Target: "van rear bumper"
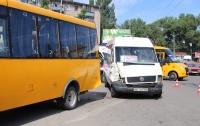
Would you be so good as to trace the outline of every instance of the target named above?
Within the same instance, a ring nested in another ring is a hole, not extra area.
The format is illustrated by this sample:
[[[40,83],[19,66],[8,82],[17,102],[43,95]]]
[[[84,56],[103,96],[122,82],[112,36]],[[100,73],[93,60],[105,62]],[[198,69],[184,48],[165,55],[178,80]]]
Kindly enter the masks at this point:
[[[128,93],[143,94],[157,94],[161,92],[162,92],[162,90],[163,84],[139,84],[135,85],[137,84],[132,85],[118,82],[113,82],[112,85],[115,91],[117,92]],[[148,88],[148,91],[136,91],[139,89],[143,89],[147,90]]]

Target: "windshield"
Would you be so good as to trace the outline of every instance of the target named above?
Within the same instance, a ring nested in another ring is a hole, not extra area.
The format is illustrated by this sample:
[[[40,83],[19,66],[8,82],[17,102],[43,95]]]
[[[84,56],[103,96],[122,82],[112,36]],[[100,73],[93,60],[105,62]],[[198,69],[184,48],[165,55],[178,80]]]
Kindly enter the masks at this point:
[[[154,48],[144,47],[116,47],[116,62],[122,62],[139,63],[158,63],[157,58],[155,54]]]
[[[165,50],[166,53],[169,58],[170,56],[170,59],[174,62],[180,62],[180,60],[175,57],[175,55],[170,51],[172,50]]]

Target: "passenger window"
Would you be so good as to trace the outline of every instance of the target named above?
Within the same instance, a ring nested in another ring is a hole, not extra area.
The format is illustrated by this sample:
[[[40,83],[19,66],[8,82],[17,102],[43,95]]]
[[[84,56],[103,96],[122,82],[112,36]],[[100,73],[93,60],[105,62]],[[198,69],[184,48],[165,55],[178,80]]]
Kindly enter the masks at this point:
[[[38,25],[39,35],[40,57],[50,58],[55,57],[53,58],[58,57],[60,57],[60,51],[59,44],[60,46],[58,39],[58,26],[57,22],[59,22],[55,19],[50,18],[42,16],[38,16]]]
[[[6,16],[6,7],[0,6],[0,15],[2,15]]]
[[[89,43],[89,36],[88,32],[89,34],[89,29],[85,27],[77,25],[76,26],[77,44],[78,57],[81,58],[87,58],[87,54],[88,55],[90,50]]]
[[[9,14],[10,12],[10,19],[11,33],[12,51],[12,56],[15,57],[23,58],[32,57],[38,57],[38,46],[36,36],[36,17],[34,14],[18,10],[14,9],[10,9]]]
[[[8,35],[7,26],[8,28],[7,24],[7,20],[5,19],[1,19],[0,17],[0,57],[10,57],[9,42],[8,37]]]
[[[98,52],[98,48],[96,47],[97,43],[96,34],[96,30],[94,29],[90,29],[90,52],[89,50],[91,57],[92,58],[96,58],[97,56],[96,57],[96,52]],[[89,55],[88,58],[90,58]]]
[[[62,57],[67,58],[76,58],[77,56],[76,51],[76,47],[75,32],[75,25],[73,24],[61,21],[59,21],[60,27],[60,35],[61,45],[61,49]]]

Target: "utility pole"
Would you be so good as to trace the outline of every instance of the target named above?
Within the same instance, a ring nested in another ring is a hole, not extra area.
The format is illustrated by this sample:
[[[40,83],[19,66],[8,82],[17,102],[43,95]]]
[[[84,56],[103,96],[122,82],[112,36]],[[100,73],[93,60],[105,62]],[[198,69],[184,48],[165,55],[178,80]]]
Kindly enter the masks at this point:
[[[174,56],[175,54],[176,50],[175,52],[176,42],[176,36],[180,34],[177,34],[173,33],[174,38],[173,49]]]
[[[175,56],[175,42],[176,36],[174,34],[174,41],[173,50]]]
[[[62,0],[61,0],[60,7],[60,13],[62,13]]]

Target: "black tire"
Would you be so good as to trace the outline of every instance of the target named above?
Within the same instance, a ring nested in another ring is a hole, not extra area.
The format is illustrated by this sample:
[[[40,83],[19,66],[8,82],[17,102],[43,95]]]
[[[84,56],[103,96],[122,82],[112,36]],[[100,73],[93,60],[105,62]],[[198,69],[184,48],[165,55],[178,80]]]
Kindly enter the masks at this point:
[[[112,85],[110,89],[111,93],[111,97],[116,98],[119,96],[119,92],[116,92],[114,88],[113,87]]]
[[[102,72],[101,77],[101,82],[104,83],[105,83],[105,77],[104,72]]]
[[[177,74],[175,72],[171,72],[170,71],[169,76],[170,81],[176,81],[177,77]]]
[[[107,82],[105,73],[103,73],[103,74],[105,81],[104,83],[106,88],[107,87],[109,86],[109,83]]]
[[[78,96],[77,95],[77,91],[74,87],[70,86],[67,90],[65,96],[65,98],[62,98],[62,97],[58,99],[57,100],[57,106],[61,109],[67,110],[71,110],[75,108],[77,103]]]
[[[160,98],[162,95],[162,90],[161,92],[157,94],[153,94],[153,97],[156,98]]]

